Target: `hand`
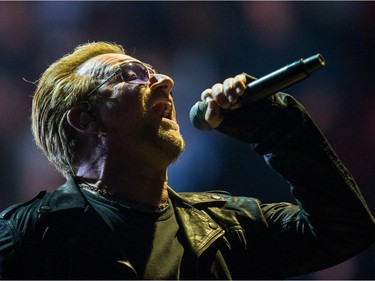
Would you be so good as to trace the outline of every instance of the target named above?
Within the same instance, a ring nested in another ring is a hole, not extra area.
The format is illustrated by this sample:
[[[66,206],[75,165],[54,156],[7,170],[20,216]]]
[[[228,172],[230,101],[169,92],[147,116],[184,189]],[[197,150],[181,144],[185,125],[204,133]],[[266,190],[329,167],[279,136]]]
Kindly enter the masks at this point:
[[[208,123],[208,124],[214,128],[217,128],[220,124],[223,121],[224,117],[222,113],[222,109],[227,109],[234,105],[238,102],[238,97],[242,95],[246,88],[246,84],[247,80],[245,74],[241,74],[234,77],[227,78],[222,84],[220,83],[215,84],[211,89],[207,89],[201,93],[201,99],[207,103],[208,107],[205,115],[205,119]]]

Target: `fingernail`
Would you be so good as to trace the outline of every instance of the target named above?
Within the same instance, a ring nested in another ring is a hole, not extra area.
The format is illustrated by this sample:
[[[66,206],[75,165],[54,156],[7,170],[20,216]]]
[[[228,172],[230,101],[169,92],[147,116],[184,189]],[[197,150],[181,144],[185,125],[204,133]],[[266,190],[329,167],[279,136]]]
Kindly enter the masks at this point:
[[[240,94],[242,91],[243,90],[239,87],[236,87],[235,89],[237,94]]]
[[[228,97],[228,101],[231,103],[235,102],[234,101],[234,100],[233,96],[229,95]]]

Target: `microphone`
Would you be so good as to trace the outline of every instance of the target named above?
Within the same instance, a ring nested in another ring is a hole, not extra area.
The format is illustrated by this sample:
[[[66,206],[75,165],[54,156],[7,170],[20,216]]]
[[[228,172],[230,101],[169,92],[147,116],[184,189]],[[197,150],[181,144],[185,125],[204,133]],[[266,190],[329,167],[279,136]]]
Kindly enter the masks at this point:
[[[238,103],[234,105],[230,108],[225,110],[226,113],[241,107],[251,104],[268,97],[302,80],[310,76],[310,74],[322,68],[325,64],[325,60],[321,54],[317,54],[306,59],[301,59],[285,66],[267,75],[248,83],[245,91],[238,99]],[[213,129],[207,122],[204,117],[207,109],[207,104],[203,101],[199,101],[191,108],[189,116],[190,120],[194,127],[200,130],[211,130]]]

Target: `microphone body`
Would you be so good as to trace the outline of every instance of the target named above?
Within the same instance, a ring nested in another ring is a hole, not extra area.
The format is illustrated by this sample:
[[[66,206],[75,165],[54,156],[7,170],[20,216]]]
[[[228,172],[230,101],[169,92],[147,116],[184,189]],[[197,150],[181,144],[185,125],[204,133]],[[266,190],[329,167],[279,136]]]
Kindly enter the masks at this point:
[[[231,111],[266,98],[300,81],[310,76],[310,74],[320,69],[325,65],[325,61],[321,54],[317,54],[306,59],[301,59],[285,66],[267,75],[253,81],[247,84],[247,87],[243,95],[238,98],[238,103],[227,110]],[[190,120],[194,127],[200,130],[211,130],[213,129],[206,121],[204,117],[207,109],[207,104],[203,101],[199,101],[190,109]]]

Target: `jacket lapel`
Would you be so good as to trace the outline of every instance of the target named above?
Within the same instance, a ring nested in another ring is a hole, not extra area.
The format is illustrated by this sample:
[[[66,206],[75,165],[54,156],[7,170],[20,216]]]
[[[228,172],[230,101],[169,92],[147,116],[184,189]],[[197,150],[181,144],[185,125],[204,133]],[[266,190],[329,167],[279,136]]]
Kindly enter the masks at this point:
[[[186,236],[188,242],[191,248],[197,257],[200,257],[204,251],[210,247],[217,239],[223,236],[225,232],[201,207],[214,206],[223,206],[226,202],[223,198],[215,194],[203,193],[177,193],[171,189],[169,189],[169,195],[172,199],[176,214],[177,219],[180,223],[180,226],[183,230]]]

